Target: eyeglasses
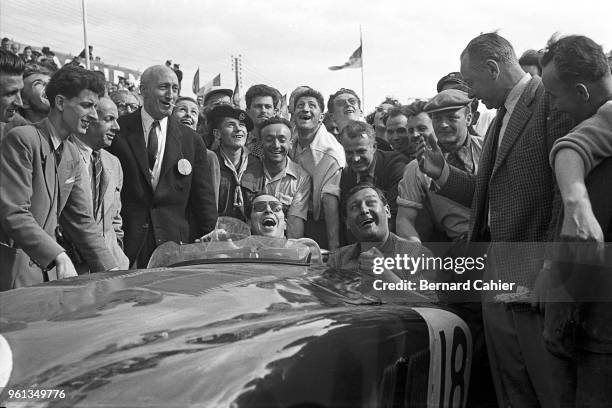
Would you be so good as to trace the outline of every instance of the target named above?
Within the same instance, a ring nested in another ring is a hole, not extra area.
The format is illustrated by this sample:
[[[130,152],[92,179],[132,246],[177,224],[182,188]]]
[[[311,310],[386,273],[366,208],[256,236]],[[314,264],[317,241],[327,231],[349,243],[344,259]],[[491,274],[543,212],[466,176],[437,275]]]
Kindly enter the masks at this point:
[[[258,201],[254,203],[253,202],[252,210],[255,212],[264,212],[268,207],[268,205],[273,212],[278,212],[282,211],[282,205],[280,202],[276,201]]]
[[[139,105],[135,104],[131,104],[121,103],[121,102],[116,104],[119,109],[126,109],[132,112],[138,109]]]

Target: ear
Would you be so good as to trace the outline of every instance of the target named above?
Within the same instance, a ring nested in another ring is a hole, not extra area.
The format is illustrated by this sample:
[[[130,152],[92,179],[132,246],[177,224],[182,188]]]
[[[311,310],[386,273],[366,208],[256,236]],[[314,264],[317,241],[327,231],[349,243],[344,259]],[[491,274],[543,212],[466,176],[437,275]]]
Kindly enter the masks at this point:
[[[63,112],[64,108],[65,98],[63,95],[56,95],[55,100],[55,107],[61,112]]]
[[[499,77],[500,71],[499,65],[495,60],[489,59],[485,62],[485,70],[492,79],[496,79]]]
[[[388,220],[392,219],[391,218],[390,208],[388,204],[383,208],[385,208],[385,212]]]
[[[470,111],[466,116],[466,122],[467,126],[470,126],[474,117],[474,116]]]
[[[585,85],[581,83],[577,83],[575,86],[576,91],[578,95],[583,102],[588,102],[590,95],[588,89]]]

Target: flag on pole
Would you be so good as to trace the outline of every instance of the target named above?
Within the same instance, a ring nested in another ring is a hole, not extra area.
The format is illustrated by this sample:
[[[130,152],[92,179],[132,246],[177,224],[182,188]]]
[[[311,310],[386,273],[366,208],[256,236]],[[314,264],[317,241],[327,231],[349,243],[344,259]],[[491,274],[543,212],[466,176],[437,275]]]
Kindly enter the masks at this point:
[[[214,86],[220,86],[221,84],[220,74],[217,74],[213,79],[208,82],[196,92],[196,94],[201,95],[205,95]]]
[[[358,68],[362,67],[362,45],[360,45],[353,53],[349,58],[349,60],[342,65],[336,66],[329,66],[329,70],[335,71],[347,68]]]
[[[193,78],[192,89],[194,94],[198,94],[197,93],[200,87],[199,84],[199,66]]]

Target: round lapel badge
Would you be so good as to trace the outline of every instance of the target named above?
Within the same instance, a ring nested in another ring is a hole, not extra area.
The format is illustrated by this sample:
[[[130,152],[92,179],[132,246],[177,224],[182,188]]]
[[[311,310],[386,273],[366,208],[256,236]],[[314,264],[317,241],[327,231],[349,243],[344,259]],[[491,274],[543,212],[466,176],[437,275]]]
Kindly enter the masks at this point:
[[[192,170],[192,166],[190,162],[186,159],[180,159],[178,162],[178,169],[179,173],[186,176],[187,175],[191,174]]]

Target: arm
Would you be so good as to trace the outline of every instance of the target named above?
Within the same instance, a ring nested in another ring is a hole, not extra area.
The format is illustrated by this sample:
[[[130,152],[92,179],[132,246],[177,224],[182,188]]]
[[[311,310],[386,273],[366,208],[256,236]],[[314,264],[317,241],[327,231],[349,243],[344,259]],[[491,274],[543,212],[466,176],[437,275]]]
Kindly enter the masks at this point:
[[[603,242],[603,233],[599,224],[592,211],[591,204],[584,181],[585,175],[585,168],[584,163],[580,155],[574,149],[562,149],[557,152],[555,162],[555,173],[563,202],[564,213],[561,234],[562,238],[574,240],[593,240],[599,242]]]
[[[340,222],[339,209],[339,201],[337,197],[330,194],[324,193],[322,196],[322,201],[327,233],[329,250],[333,250],[339,248],[339,226]]]
[[[292,239],[302,238],[304,234],[304,220],[297,216],[289,215],[287,219],[287,238]]]
[[[420,237],[414,226],[418,212],[419,211],[415,208],[403,206],[399,206],[397,215],[396,224],[397,235],[411,241],[420,242]]]
[[[40,149],[40,144],[34,143],[40,139],[35,131],[26,132],[30,127],[16,128],[5,137],[0,149],[0,221],[2,229],[6,236],[14,241],[15,246],[22,248],[41,268],[47,268],[64,250],[38,223],[31,211],[33,193],[47,195],[46,191],[34,192],[33,185],[34,157]],[[44,162],[39,165],[42,166],[35,171],[44,171],[45,164]]]

